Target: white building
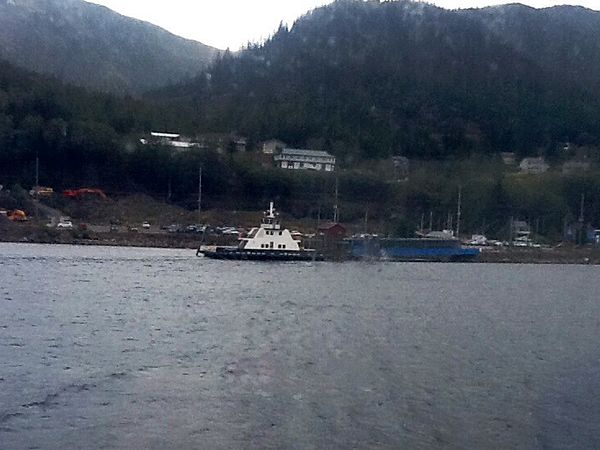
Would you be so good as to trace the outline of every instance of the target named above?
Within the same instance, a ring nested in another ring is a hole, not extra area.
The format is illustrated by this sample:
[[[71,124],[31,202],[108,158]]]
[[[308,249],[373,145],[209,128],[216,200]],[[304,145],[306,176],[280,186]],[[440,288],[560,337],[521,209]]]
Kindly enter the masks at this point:
[[[274,156],[274,159],[278,167],[285,169],[304,170],[311,170],[333,172],[335,169],[336,158],[327,152],[322,151],[286,148],[282,150],[280,154]]]
[[[519,165],[520,170],[522,173],[533,174],[538,174],[545,173],[549,169],[549,165],[545,161],[543,157],[529,157],[523,159]]]
[[[195,147],[199,147],[199,144],[191,141],[191,139],[183,137],[179,134],[173,133],[151,132],[149,139],[140,139],[140,142],[145,145],[149,144],[158,145],[163,145],[173,147],[177,149],[187,149]]]

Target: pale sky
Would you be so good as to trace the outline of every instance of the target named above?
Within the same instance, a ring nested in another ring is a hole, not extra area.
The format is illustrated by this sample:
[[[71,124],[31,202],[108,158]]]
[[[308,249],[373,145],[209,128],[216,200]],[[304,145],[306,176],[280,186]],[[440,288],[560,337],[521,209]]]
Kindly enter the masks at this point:
[[[295,19],[312,9],[331,2],[331,0],[87,0],[92,2],[104,5],[124,15],[133,17],[153,23],[175,34],[222,49],[228,48],[236,50],[250,42],[259,42],[269,37],[277,28],[281,21],[291,26]],[[479,7],[509,3],[514,3],[518,1],[486,0],[431,0],[427,2],[449,9]],[[600,10],[600,0],[521,0],[520,3],[539,8],[562,4],[580,5],[591,9]]]

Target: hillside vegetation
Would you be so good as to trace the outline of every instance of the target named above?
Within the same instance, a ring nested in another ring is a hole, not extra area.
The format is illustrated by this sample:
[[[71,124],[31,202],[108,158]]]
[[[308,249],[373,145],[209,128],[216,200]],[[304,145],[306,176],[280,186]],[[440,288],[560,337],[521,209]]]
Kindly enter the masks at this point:
[[[598,143],[600,138],[600,40],[596,31],[600,28],[600,13],[575,7],[536,10],[517,5],[465,11],[451,11],[406,0],[390,2],[340,0],[303,16],[290,30],[282,26],[265,44],[251,46],[238,57],[225,53],[208,72],[191,82],[161,91],[165,100],[194,105],[207,128],[234,130],[258,140],[275,137],[298,146],[310,145],[331,151],[349,163],[361,158],[378,158],[396,154],[425,159],[460,158],[474,154],[514,151],[522,155],[554,155],[558,142]]]

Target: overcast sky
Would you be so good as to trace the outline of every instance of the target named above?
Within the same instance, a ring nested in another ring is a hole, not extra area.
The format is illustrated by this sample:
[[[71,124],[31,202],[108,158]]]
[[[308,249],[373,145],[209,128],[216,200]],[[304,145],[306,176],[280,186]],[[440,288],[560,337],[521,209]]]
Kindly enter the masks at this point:
[[[247,43],[261,41],[269,37],[282,21],[291,25],[297,17],[314,8],[331,2],[331,0],[88,0],[106,6],[122,14],[151,22],[181,36],[199,41],[218,48],[236,50]],[[517,1],[487,0],[432,0],[428,2],[450,9],[476,7],[508,3],[513,3]],[[561,4],[580,5],[600,11],[600,0],[523,0],[519,2],[538,8]]]

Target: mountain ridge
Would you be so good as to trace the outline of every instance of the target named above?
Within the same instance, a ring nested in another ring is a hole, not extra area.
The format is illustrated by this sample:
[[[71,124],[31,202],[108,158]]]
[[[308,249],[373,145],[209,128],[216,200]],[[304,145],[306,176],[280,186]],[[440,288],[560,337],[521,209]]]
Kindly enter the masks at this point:
[[[153,24],[121,15],[103,6],[78,0],[0,0],[0,57],[26,69],[55,76],[64,81],[93,89],[122,94],[135,94],[194,76],[207,67],[219,50],[195,41],[177,36]]]

